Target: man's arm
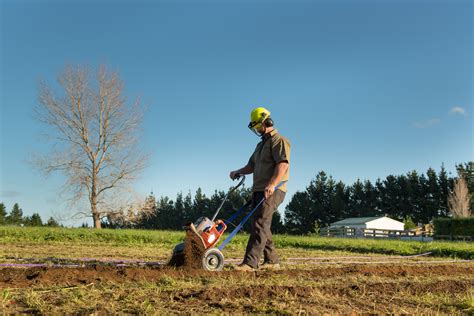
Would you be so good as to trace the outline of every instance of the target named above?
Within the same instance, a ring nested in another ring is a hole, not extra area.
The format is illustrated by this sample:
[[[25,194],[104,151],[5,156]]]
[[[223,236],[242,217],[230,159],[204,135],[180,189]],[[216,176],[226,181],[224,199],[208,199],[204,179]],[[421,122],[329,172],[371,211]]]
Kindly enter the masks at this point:
[[[230,172],[230,177],[233,181],[235,179],[237,175],[242,174],[240,175],[245,175],[253,173],[254,169],[252,165],[248,164],[242,168],[239,169],[234,171]]]
[[[276,186],[278,185],[285,174],[289,167],[289,163],[285,161],[281,161],[283,162],[278,163],[275,168],[274,173],[267,186],[264,193],[266,199],[273,194]]]

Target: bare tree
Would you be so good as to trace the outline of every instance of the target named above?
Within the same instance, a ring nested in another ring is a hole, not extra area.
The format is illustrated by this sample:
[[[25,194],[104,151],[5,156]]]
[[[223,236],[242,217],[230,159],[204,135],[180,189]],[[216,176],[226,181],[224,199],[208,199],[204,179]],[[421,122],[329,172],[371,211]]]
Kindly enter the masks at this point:
[[[107,218],[107,222],[113,226],[124,227],[133,227],[137,223],[142,220],[149,217],[155,213],[156,209],[156,202],[155,198],[152,194],[144,200],[135,200],[134,202],[126,203],[121,203],[115,206],[111,205],[110,206],[113,211],[108,213]]]
[[[146,165],[147,156],[138,149],[138,133],[144,112],[138,100],[127,106],[123,91],[123,82],[116,72],[110,72],[103,66],[93,72],[83,66],[67,66],[57,79],[61,92],[57,94],[43,82],[39,86],[39,103],[36,109],[36,117],[48,126],[54,145],[51,153],[36,160],[39,166],[47,174],[59,170],[66,176],[65,191],[72,194],[71,201],[78,202],[86,197],[91,211],[84,214],[92,215],[95,228],[101,228],[101,219],[115,212],[109,205],[114,192],[126,188]]]
[[[467,183],[462,174],[459,172],[459,177],[455,180],[454,187],[453,191],[449,193],[448,198],[448,206],[451,213],[454,217],[468,217],[471,215],[470,204],[470,200],[468,188]]]

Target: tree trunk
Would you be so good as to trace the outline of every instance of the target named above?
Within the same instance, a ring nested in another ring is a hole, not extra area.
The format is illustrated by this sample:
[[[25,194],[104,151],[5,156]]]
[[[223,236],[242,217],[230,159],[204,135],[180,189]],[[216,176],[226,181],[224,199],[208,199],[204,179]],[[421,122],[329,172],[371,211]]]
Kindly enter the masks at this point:
[[[94,228],[99,229],[101,229],[100,213],[98,212],[97,207],[97,198],[95,193],[93,190],[91,198],[91,210],[94,223]]]
[[[93,169],[92,177],[91,196],[90,200],[91,204],[91,210],[93,218],[94,224],[94,228],[99,229],[101,229],[100,213],[98,212],[97,207],[97,188],[96,184],[97,174],[98,172],[95,164],[93,161],[92,166],[92,171]]]
[[[94,228],[99,229],[101,229],[101,224],[100,217],[98,213],[93,213]]]

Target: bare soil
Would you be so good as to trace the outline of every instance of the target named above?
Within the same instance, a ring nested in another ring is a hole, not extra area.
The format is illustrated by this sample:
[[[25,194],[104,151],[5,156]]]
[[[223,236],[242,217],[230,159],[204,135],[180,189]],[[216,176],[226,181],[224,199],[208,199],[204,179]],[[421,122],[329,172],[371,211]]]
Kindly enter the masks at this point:
[[[218,274],[219,278],[224,280],[238,276],[240,278],[264,279],[271,275],[285,279],[289,278],[320,279],[353,275],[391,277],[424,276],[441,275],[445,277],[464,275],[473,277],[467,284],[474,285],[474,269],[474,265],[434,264],[426,265],[385,265],[381,266],[367,265],[328,267],[312,267],[305,269],[285,269],[274,271],[259,270],[252,272],[232,271],[210,272],[197,269],[182,268],[176,269],[164,266],[156,267],[115,267],[98,265],[82,268],[56,267],[14,268],[9,267],[0,269],[0,288],[16,288],[36,286],[63,285],[69,286],[102,282],[156,281],[165,276],[173,278],[214,277]],[[461,285],[453,281],[453,291]],[[433,285],[433,290],[438,290],[439,285]]]
[[[97,264],[84,267],[42,267],[28,268],[8,267],[0,268],[0,292],[7,298],[2,305],[6,312],[44,313],[48,311],[55,313],[69,312],[78,313],[114,313],[118,312],[133,313],[228,313],[251,314],[269,313],[286,314],[356,313],[428,313],[470,314],[474,311],[473,301],[474,289],[474,263],[433,263],[428,264],[336,265],[287,267],[274,271],[259,270],[250,272],[234,271],[229,268],[220,272],[212,272],[186,267],[176,269],[165,265],[153,267],[116,267]],[[14,293],[11,300],[5,295],[6,291]],[[89,306],[92,299],[93,305]]]

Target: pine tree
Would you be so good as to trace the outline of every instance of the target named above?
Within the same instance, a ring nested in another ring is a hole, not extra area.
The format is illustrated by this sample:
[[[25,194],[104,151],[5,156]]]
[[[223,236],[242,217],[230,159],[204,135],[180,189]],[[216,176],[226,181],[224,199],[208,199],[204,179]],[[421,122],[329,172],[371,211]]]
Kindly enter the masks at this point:
[[[331,207],[333,215],[332,222],[338,221],[343,219],[348,216],[349,199],[350,193],[350,189],[346,187],[342,181],[339,181],[335,187],[334,193],[331,200]]]
[[[364,190],[362,182],[358,179],[357,180],[350,188],[350,199],[349,208],[350,210],[349,217],[364,217],[366,213],[365,205],[364,204],[365,197]]]
[[[439,195],[438,196],[438,208],[439,212],[438,215],[446,217],[449,213],[448,206],[448,197],[451,190],[450,189],[450,180],[445,169],[444,164],[442,164],[442,166],[438,176]]]
[[[331,207],[330,203],[331,201],[330,197],[331,195],[330,186],[334,186],[334,182],[332,178],[328,178],[325,172],[321,171],[311,183],[307,189],[307,193],[309,197],[312,207],[309,209],[311,222],[305,223],[306,228],[307,232],[314,232],[314,229],[316,222],[325,226],[331,223],[332,221]]]
[[[46,226],[53,227],[58,227],[60,226],[58,222],[52,217],[50,217],[47,222],[46,225]]]
[[[272,218],[271,230],[273,234],[280,234],[285,233],[285,228],[280,211],[276,210]]]
[[[314,233],[316,226],[320,227],[324,227],[331,223],[334,218],[334,214],[332,214],[332,207],[331,203],[334,195],[336,185],[332,177],[328,177],[324,171],[320,171],[315,178],[310,183],[304,192],[297,192],[291,199],[285,211],[285,220],[288,231],[299,234]]]
[[[365,215],[363,216],[373,217],[378,215],[377,212],[377,191],[376,189],[369,180],[365,180],[367,181],[364,181],[364,201]]]
[[[193,209],[192,196],[190,190],[185,197],[183,201],[183,205],[184,213],[183,219],[189,218],[193,218],[192,213],[193,212],[192,207]]]
[[[438,177],[434,169],[429,168],[427,172],[427,181],[424,183],[423,188],[424,203],[423,212],[424,216],[423,217],[423,222],[427,223],[437,216],[439,216],[440,208],[439,209],[440,193],[439,182]]]
[[[18,203],[15,203],[10,213],[7,217],[7,224],[12,225],[21,225],[23,222],[23,212],[21,208],[19,207]]]
[[[185,205],[182,192],[181,192],[177,194],[177,196],[176,201],[174,205],[174,218],[173,227],[178,228],[182,227],[185,222],[186,215],[188,210],[185,209]]]
[[[5,203],[0,203],[0,225],[5,225],[6,223],[6,219],[7,215],[6,208],[4,204]]]
[[[413,170],[407,174],[408,188],[408,200],[410,207],[408,216],[410,216],[416,223],[423,221],[422,211],[421,207],[423,202],[423,193],[421,181],[421,178],[415,170]]]
[[[197,219],[202,216],[212,216],[210,208],[210,201],[206,196],[206,195],[202,193],[202,189],[198,188],[195,194],[192,207],[192,211],[191,216],[193,216],[186,219],[193,222]]]
[[[418,220],[416,220],[420,223],[428,223],[430,219],[427,215],[427,202],[426,189],[428,181],[428,180],[424,174],[423,173],[419,176],[418,180],[419,186],[419,191],[417,199],[418,201]]]
[[[397,177],[389,174],[383,182],[382,188],[381,203],[381,211],[383,215],[387,214],[388,216],[396,218],[399,217],[400,209],[399,203],[400,199],[399,194],[399,187]]]
[[[174,204],[173,200],[172,200],[167,197],[161,197],[157,204],[157,210],[156,225],[155,223],[157,229],[178,229],[176,222],[176,217],[174,216],[175,210]]]
[[[301,234],[311,232],[314,227],[314,225],[317,221],[316,213],[312,211],[315,207],[311,200],[307,191],[302,192],[298,190],[292,197],[287,206],[285,210],[285,221],[286,231],[290,233],[297,234]]]
[[[375,211],[375,216],[381,216],[385,215],[385,203],[384,198],[386,190],[385,189],[384,184],[379,177],[376,181],[375,186],[375,207],[376,213]]]
[[[397,197],[396,202],[396,207],[397,207],[396,211],[393,215],[395,219],[402,219],[412,214],[412,206],[409,198],[411,189],[407,177],[404,175],[397,176],[396,197]]]
[[[335,196],[336,184],[335,180],[330,176],[326,184],[326,196],[324,202],[324,209],[326,214],[326,220],[327,224],[329,224],[336,221],[336,217],[332,208],[332,202]]]
[[[33,213],[33,215],[25,218],[24,221],[25,226],[27,226],[38,227],[43,226],[42,220],[39,214],[37,213]]]

